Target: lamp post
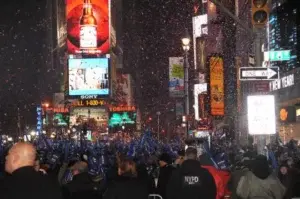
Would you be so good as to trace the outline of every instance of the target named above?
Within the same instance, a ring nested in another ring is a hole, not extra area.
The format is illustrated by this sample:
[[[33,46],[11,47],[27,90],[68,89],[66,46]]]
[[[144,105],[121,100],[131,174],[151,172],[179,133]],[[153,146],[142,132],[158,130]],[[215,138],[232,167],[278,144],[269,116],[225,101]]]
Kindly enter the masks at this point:
[[[157,113],[156,111],[157,117],[158,115],[157,126],[157,131],[158,131],[157,135],[158,141],[160,138],[160,116],[161,114],[159,110]]]
[[[186,136],[188,136],[188,132],[189,128],[188,124],[189,108],[189,75],[188,71],[189,67],[188,58],[188,52],[190,48],[190,37],[187,30],[186,31],[186,36],[181,39],[182,41],[182,45],[184,52],[184,86],[185,92],[184,90],[185,106],[186,124]]]

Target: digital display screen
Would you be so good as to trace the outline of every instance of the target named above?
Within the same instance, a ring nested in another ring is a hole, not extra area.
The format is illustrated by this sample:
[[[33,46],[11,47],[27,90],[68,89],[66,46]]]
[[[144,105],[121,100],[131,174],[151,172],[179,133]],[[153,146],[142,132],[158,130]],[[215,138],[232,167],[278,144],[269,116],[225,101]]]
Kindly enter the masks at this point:
[[[69,95],[72,96],[90,95],[107,96],[109,95],[109,86],[110,88],[109,81],[109,60],[106,58],[90,58],[86,59],[69,59],[68,65],[69,73]]]
[[[109,122],[109,126],[110,128],[123,127],[121,126],[128,127],[135,127],[136,125],[136,119],[137,115],[136,112],[112,112],[110,113]]]
[[[68,114],[62,113],[54,113],[53,118],[53,124],[56,126],[68,126],[69,122],[69,114],[67,113]]]
[[[67,32],[67,44],[68,54],[79,54],[83,53],[88,54],[99,54],[101,55],[109,53],[110,45],[109,37],[110,33],[109,27],[110,17],[109,0],[92,0],[88,1],[78,0],[66,0],[66,10]]]
[[[107,132],[107,128],[108,118],[107,110],[105,108],[87,107],[76,107],[71,110],[70,115],[70,126],[79,126],[85,124],[87,124],[88,130],[96,131],[101,133],[102,132]]]

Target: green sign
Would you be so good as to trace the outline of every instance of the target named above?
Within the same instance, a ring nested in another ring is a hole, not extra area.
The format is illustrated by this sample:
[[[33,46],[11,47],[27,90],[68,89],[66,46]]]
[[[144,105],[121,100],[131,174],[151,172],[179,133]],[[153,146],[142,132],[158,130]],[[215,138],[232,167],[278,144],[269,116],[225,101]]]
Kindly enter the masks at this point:
[[[289,61],[291,56],[290,54],[290,50],[283,50],[281,51],[272,51],[264,52],[265,60],[272,61]]]

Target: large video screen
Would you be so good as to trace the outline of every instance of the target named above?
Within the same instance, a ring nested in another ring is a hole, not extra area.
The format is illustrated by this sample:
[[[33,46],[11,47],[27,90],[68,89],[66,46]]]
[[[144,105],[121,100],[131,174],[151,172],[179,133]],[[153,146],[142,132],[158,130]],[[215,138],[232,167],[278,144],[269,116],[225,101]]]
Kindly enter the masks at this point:
[[[109,77],[108,58],[90,58],[88,59],[69,59],[68,65],[69,67],[69,95],[72,96],[90,95],[105,96],[109,96]]]
[[[136,112],[112,112],[110,113],[109,122],[109,127],[112,128],[116,128],[124,126],[125,127],[131,128],[135,128],[136,126],[136,119],[137,115]]]
[[[53,118],[53,124],[56,126],[68,126],[69,122],[69,113],[54,113]]]
[[[89,130],[101,132],[107,132],[108,114],[106,109],[105,108],[83,107],[76,107],[71,110],[70,115],[70,126],[78,126],[82,125],[86,123],[88,127]]]
[[[67,46],[69,54],[82,54],[80,53],[89,54],[108,54],[110,46],[109,37],[109,2],[111,1],[105,0],[91,0],[87,1],[79,0],[66,0],[67,31]]]

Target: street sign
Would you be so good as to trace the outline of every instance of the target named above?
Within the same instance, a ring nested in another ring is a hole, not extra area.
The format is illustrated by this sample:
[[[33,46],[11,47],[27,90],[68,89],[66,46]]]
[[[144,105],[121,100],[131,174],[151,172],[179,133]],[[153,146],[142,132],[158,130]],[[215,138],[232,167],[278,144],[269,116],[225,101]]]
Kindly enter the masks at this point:
[[[289,61],[291,59],[290,50],[284,50],[280,51],[270,51],[264,52],[264,60],[267,61]]]
[[[254,80],[275,80],[280,78],[279,72],[279,68],[277,67],[272,67],[268,68],[262,67],[241,67],[240,70],[240,79],[241,81]]]

